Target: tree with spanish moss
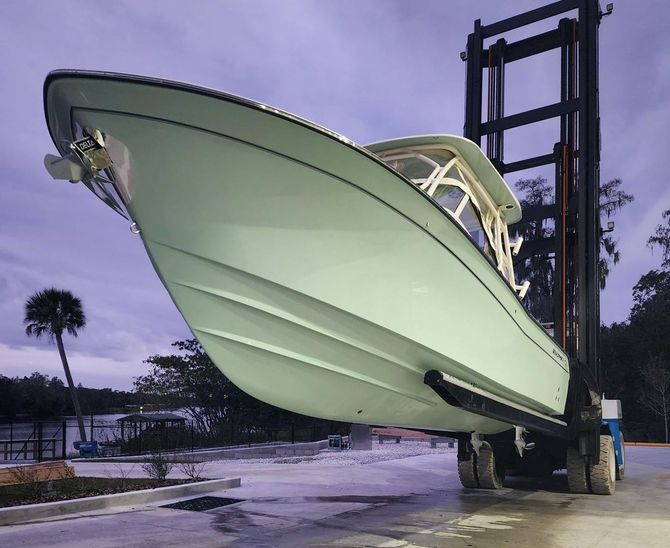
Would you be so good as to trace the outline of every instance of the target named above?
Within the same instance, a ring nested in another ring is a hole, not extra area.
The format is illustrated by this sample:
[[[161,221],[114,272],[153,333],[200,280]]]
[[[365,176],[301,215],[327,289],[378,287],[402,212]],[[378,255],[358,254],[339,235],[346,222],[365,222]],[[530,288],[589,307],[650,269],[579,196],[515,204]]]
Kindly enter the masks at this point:
[[[529,280],[530,288],[525,299],[525,304],[531,314],[541,321],[551,321],[553,317],[553,304],[552,299],[554,279],[554,268],[553,255],[539,254],[534,253],[520,261],[515,261],[515,268],[519,280]],[[521,194],[520,203],[524,211],[531,208],[554,205],[554,189],[544,176],[540,175],[534,178],[517,180],[515,187]],[[633,195],[622,190],[622,180],[617,177],[599,186],[599,208],[601,218],[612,219],[621,209],[634,200]],[[517,236],[522,236],[526,242],[548,240],[555,236],[555,225],[553,217],[544,219],[522,220],[511,227],[511,233]],[[601,236],[601,254],[598,265],[601,290],[605,288],[607,278],[614,265],[619,264],[620,256],[617,241],[610,233],[604,232]]]
[[[78,330],[86,326],[86,320],[80,299],[76,297],[69,291],[57,289],[52,287],[35,293],[26,300],[25,307],[25,315],[24,320],[26,335],[38,338],[45,336],[52,342],[56,343],[62,363],[78,423],[81,441],[86,441],[86,436],[82,414],[77,394],[68,363],[63,342],[63,334],[66,332],[74,337],[78,336]]]
[[[603,370],[608,372],[604,378],[604,391],[609,396],[621,399],[626,413],[626,427],[633,437],[640,439],[658,440],[667,439],[670,417],[670,319],[670,211],[664,211],[662,215],[663,222],[658,225],[647,241],[651,250],[661,250],[662,259],[660,267],[652,270],[641,276],[632,292],[633,304],[627,321],[601,327],[601,345]],[[650,415],[662,419],[663,429],[659,429],[660,424],[650,419]]]
[[[634,196],[622,190],[622,180],[618,177],[600,185],[599,194],[599,205],[601,220],[604,215],[608,220],[614,217],[616,213],[626,205],[634,201]],[[617,240],[612,237],[611,233],[606,233],[601,234],[601,253],[599,263],[599,276],[601,289],[605,289],[606,284],[606,280],[613,266],[619,263],[621,255],[618,246]]]
[[[662,267],[667,270],[670,270],[670,209],[669,209],[662,212],[662,218],[665,224],[662,223],[657,225],[654,232],[648,239],[647,244],[653,251],[656,248],[660,248],[663,258]]]

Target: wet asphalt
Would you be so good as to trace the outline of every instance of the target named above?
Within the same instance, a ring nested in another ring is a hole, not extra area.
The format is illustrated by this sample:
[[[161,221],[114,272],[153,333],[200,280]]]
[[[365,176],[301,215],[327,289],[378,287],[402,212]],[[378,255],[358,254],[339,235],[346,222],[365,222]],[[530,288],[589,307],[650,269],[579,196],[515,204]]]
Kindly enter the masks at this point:
[[[455,453],[435,454],[364,465],[312,464],[275,464],[213,463],[208,472],[211,477],[242,477],[242,487],[211,494],[243,501],[202,512],[164,508],[157,506],[112,509],[92,515],[79,515],[38,523],[0,527],[0,546],[116,547],[217,546],[297,547],[302,546],[374,547],[513,546],[577,547],[670,546],[670,447],[627,447],[627,474],[613,496],[577,495],[569,493],[564,472],[540,481],[513,477],[506,480],[504,489],[495,491],[461,489],[455,470]],[[82,476],[93,464],[76,468]]]

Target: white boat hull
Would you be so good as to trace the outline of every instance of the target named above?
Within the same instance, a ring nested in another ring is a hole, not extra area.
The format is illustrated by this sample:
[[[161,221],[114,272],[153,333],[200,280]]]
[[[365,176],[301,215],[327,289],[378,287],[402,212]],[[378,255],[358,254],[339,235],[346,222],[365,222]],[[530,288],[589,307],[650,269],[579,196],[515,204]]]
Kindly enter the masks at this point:
[[[112,158],[126,167],[127,209],[138,227],[153,265],[182,315],[215,364],[240,388],[263,401],[307,415],[352,422],[467,432],[495,433],[510,425],[448,406],[422,380],[427,370],[438,370],[541,413],[557,415],[563,413],[569,377],[568,360],[525,310],[504,280],[453,221],[406,180],[364,151],[298,120],[248,104],[159,83],[89,76],[62,75],[47,82],[46,101],[49,124],[54,139],[73,139],[72,124],[98,129],[123,144],[126,158]]]

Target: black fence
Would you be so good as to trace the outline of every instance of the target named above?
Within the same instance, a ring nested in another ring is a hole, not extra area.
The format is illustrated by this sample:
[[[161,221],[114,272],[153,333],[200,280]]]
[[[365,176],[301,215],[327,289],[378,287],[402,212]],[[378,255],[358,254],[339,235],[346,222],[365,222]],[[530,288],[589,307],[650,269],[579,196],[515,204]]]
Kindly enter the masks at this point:
[[[67,421],[38,421],[30,423],[20,422],[0,423],[0,461],[34,461],[41,462],[45,460],[59,460],[67,457]]]
[[[227,423],[223,423],[208,431],[201,430],[194,421],[186,421],[182,424],[176,425],[155,424],[147,427],[140,425],[136,428],[130,427],[126,424],[122,429],[119,424],[101,423],[93,423],[90,429],[90,438],[98,442],[99,452],[102,456],[125,455],[136,455],[161,451],[176,451],[180,450],[191,451],[204,448],[242,446],[273,443],[292,443],[322,440],[335,432],[347,433],[349,427],[340,423],[315,424],[307,427],[292,425],[277,428],[239,425]]]
[[[85,420],[85,429],[87,440],[97,442],[97,452],[99,456],[126,456],[168,451],[191,451],[204,448],[246,446],[273,443],[295,443],[322,440],[333,434],[348,434],[349,424],[315,420],[313,424],[288,425],[279,427],[263,427],[224,422],[206,432],[193,421],[185,420],[179,424],[122,424],[117,421],[99,420],[89,416]],[[79,456],[80,433],[76,421],[69,419],[60,421],[0,422],[0,462],[57,460]]]

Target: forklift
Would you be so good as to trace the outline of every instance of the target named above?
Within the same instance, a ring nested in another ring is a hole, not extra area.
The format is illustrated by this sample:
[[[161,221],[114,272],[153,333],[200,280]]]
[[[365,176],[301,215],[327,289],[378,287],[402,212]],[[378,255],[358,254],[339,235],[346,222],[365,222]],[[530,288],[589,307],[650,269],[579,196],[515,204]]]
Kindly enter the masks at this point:
[[[616,481],[624,476],[625,458],[621,425],[622,415],[620,401],[603,399],[601,389],[602,375],[599,356],[600,300],[599,258],[602,232],[599,207],[600,124],[598,98],[598,31],[601,20],[614,11],[611,3],[601,10],[598,0],[563,0],[487,25],[477,19],[460,58],[467,63],[464,136],[481,146],[486,137],[485,153],[502,176],[542,166],[554,166],[554,202],[549,204],[530,205],[523,209],[523,222],[553,222],[553,234],[526,239],[515,261],[515,269],[522,274],[532,261],[548,261],[553,273],[553,285],[546,317],[536,318],[569,356],[571,377],[566,408],[559,424],[540,424],[531,417],[518,416],[513,430],[490,436],[458,434],[458,470],[462,485],[471,488],[501,488],[507,473],[538,477],[550,475],[556,470],[566,469],[570,491],[576,493],[614,494]],[[505,115],[505,72],[508,64],[556,49],[560,49],[560,102],[509,115]],[[511,162],[505,162],[505,133],[510,130],[557,118],[560,126],[558,141],[545,154]],[[487,417],[502,418],[494,403],[450,392],[427,376],[426,382],[448,402]],[[507,41],[503,35],[536,23],[560,17],[557,26],[551,30],[515,41]]]

